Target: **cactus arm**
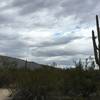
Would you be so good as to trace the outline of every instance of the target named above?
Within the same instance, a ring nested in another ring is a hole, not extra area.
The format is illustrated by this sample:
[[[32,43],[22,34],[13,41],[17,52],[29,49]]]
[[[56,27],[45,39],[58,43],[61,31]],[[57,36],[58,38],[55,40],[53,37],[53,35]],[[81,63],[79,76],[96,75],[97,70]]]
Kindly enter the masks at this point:
[[[95,60],[98,65],[99,63],[98,55],[97,51],[97,47],[95,39],[94,31],[92,29],[92,38],[94,50]]]
[[[98,36],[99,37],[100,37],[100,33],[99,35],[100,31],[99,28],[99,24],[98,15],[96,15],[96,23]],[[98,39],[98,41],[100,41],[99,38]]]
[[[100,33],[99,24],[98,15],[96,15],[96,22],[97,28],[98,40],[98,49],[99,55],[98,53],[99,59],[99,63],[100,61]]]

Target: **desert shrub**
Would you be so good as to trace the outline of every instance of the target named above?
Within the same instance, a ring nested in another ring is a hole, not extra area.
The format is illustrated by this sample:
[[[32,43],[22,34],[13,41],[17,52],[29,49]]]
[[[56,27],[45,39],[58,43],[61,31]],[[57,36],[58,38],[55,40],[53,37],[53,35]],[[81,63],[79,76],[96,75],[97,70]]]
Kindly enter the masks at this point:
[[[15,90],[14,95],[14,96],[13,100],[20,100],[16,97],[21,97],[21,100],[27,100],[28,100],[27,97],[31,98],[29,100],[36,98],[39,100],[41,100],[41,98],[44,98],[46,100],[50,100],[47,98],[52,98],[52,100],[56,97],[57,98],[55,99],[60,98],[64,99],[61,97],[68,98],[70,99],[68,100],[83,100],[83,98],[88,98],[92,95],[93,97],[93,94],[100,95],[100,71],[98,70],[87,70],[81,69],[81,70],[76,68],[66,69],[61,69],[50,67],[45,65],[43,68],[41,68],[33,70],[21,68],[22,69],[13,68],[15,69],[9,68],[6,69],[0,68],[0,86],[3,87],[9,87]]]

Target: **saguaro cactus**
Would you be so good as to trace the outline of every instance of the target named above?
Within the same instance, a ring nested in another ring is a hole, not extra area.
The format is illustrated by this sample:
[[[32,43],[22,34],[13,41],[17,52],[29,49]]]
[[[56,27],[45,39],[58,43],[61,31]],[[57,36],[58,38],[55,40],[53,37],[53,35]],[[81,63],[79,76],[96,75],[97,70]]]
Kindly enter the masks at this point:
[[[26,58],[25,65],[25,69],[27,69],[27,60]]]
[[[99,22],[98,15],[96,15],[96,22],[97,32],[97,36],[95,36],[94,31],[93,29],[92,32],[92,38],[94,50],[94,54],[96,63],[99,67],[100,70],[100,33]],[[96,42],[96,38],[98,38],[97,42],[98,40],[98,43],[96,43]]]

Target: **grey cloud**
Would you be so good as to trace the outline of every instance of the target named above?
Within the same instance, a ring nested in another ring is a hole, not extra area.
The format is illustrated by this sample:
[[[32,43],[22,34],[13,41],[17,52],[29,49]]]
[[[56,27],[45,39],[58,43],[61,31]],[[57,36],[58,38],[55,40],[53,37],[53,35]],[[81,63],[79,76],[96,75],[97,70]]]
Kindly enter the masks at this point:
[[[98,0],[83,0],[85,1],[77,0],[73,0],[75,1],[71,0],[49,0],[43,1],[45,0],[14,0],[12,4],[13,7],[17,7],[19,10],[20,14],[28,14],[33,13],[37,11],[43,10],[44,9],[48,9],[48,12],[49,10],[52,15],[52,12],[50,11],[54,11],[57,16],[56,17],[62,16],[66,16],[75,15],[79,18],[83,18],[89,17],[88,14],[92,16],[92,14],[96,12],[95,9],[99,10],[97,8],[99,5],[100,7],[100,1]],[[61,10],[56,9],[58,8],[61,8]],[[86,18],[88,19],[90,18]]]
[[[45,0],[47,1],[41,0],[15,0],[14,2],[13,0],[12,6],[15,7],[19,8],[20,14],[28,14],[33,13],[39,10],[41,10],[45,8],[47,9],[50,8],[55,7],[57,4],[58,5],[59,0]],[[56,4],[56,5],[55,5],[55,4]]]
[[[35,47],[49,47],[56,46],[59,45],[57,46],[64,45],[66,44],[66,45],[71,42],[75,40],[84,38],[85,37],[81,37],[75,36],[77,37],[69,36],[63,36],[59,38],[60,37],[58,37],[50,41],[46,41],[33,45],[31,45],[29,46],[34,48]]]
[[[18,39],[19,37],[19,35],[15,34],[11,34],[13,35],[9,34],[8,35],[5,33],[0,33],[0,41],[4,41],[2,40],[6,41],[9,40],[9,41]]]
[[[80,52],[75,53],[77,52],[73,51],[75,52],[71,51],[66,50],[68,51],[63,50],[59,50],[59,48],[57,51],[56,47],[54,50],[47,50],[49,49],[43,50],[37,50],[35,53],[34,50],[32,54],[33,56],[42,57],[40,56],[45,57],[50,57],[63,56],[67,56],[65,55],[69,56],[78,54]]]
[[[100,14],[99,10],[96,8],[100,6],[100,1],[98,0],[93,1],[95,0],[83,0],[85,1],[77,0],[72,1],[74,0],[67,0],[66,2],[66,0],[60,5],[62,6],[62,10],[56,14],[58,15],[56,16],[69,16],[69,15],[73,16],[71,15],[75,16],[75,17],[80,19],[82,23],[81,24],[85,23],[83,22],[87,23],[85,22],[90,23],[90,21],[94,19],[94,17],[96,14]]]
[[[67,18],[69,16],[74,16],[74,20],[80,19],[77,25],[77,26],[81,26],[81,25],[85,24],[85,26],[89,26],[94,25],[94,19],[96,14],[99,14],[100,16],[100,9],[99,11],[100,1],[98,0],[83,0],[85,1],[77,0],[46,0],[47,1],[41,0],[13,0],[13,2],[11,4],[11,9],[17,9],[16,13],[17,11],[18,15],[18,17],[14,17],[18,20],[16,21],[15,19],[15,23],[18,22],[19,24],[17,26],[23,27],[29,29],[35,28],[40,29],[40,28],[45,29],[51,29],[51,30],[56,28],[56,26],[59,26],[59,20],[62,20],[59,18]],[[48,16],[47,15],[41,16],[44,13],[42,12],[47,12]],[[26,18],[24,17],[26,16],[30,18],[24,20],[21,18]],[[54,20],[50,20],[49,16],[50,14],[53,19]],[[12,27],[16,26],[14,23],[12,26]],[[45,19],[45,22],[43,22],[43,19]],[[41,12],[40,14],[37,12]],[[67,21],[66,22],[67,24]],[[66,28],[67,30],[67,27]]]
[[[63,10],[67,11],[67,14],[80,14],[78,13],[83,14],[85,13],[86,15],[86,12],[91,12],[91,9],[94,9],[96,6],[98,1],[99,4],[99,0],[96,0],[95,2],[92,0],[83,0],[85,1],[75,0],[73,1],[71,0],[67,1],[66,3],[66,1],[61,4],[61,6],[65,9]],[[80,9],[79,10],[79,8],[80,8]]]
[[[27,52],[28,44],[26,40],[25,42],[21,35],[16,34],[12,34],[0,33],[0,53],[3,53],[10,56],[17,57],[21,57],[19,58],[26,56],[27,54]]]
[[[1,1],[6,3],[7,4],[3,7],[0,7],[1,14],[0,14],[0,52],[4,52],[5,54],[10,55],[16,57],[26,57],[27,55],[27,49],[31,49],[33,50],[29,52],[33,54],[32,55],[34,59],[40,57],[41,57],[41,59],[37,59],[35,60],[42,62],[42,61],[45,63],[49,61],[43,61],[43,57],[45,59],[49,57],[51,58],[56,57],[62,56],[63,57],[68,56],[72,56],[72,57],[76,56],[80,54],[85,55],[92,55],[92,51],[90,49],[81,51],[75,48],[69,49],[70,47],[64,49],[64,50],[58,48],[63,45],[67,45],[75,40],[77,40],[85,37],[74,37],[74,31],[71,36],[67,36],[63,37],[63,36],[59,38],[55,38],[49,41],[50,40],[46,41],[42,40],[38,43],[32,45],[28,44],[28,40],[23,39],[21,35],[17,33],[22,32],[24,33],[25,31],[24,29],[28,30],[27,29],[35,30],[36,28],[40,30],[40,28],[44,29],[49,28],[47,29],[52,30],[52,28],[57,28],[54,26],[59,26],[59,20],[61,20],[60,24],[61,23],[63,24],[62,19],[71,16],[75,16],[74,19],[75,20],[80,19],[79,23],[75,26],[79,31],[82,27],[81,28],[81,24],[83,24],[91,26],[94,19],[95,14],[99,14],[100,16],[100,9],[99,11],[100,5],[100,1],[98,0],[53,0],[10,0],[12,1],[6,0],[1,0]],[[66,61],[66,57],[65,60],[60,59],[59,62],[59,63],[64,64],[71,64],[70,59]],[[8,28],[12,28],[11,29],[10,33],[12,34],[9,34],[8,33],[2,30],[8,30],[8,32],[9,33],[9,32]],[[42,16],[42,12],[43,13],[47,11],[47,15]],[[64,26],[62,27],[66,27],[66,31],[67,31],[67,27],[64,23]],[[42,19],[46,20],[43,23]],[[50,61],[52,62],[54,60],[49,60],[50,63]],[[53,17],[51,19],[51,21],[49,17]],[[4,26],[5,27],[1,27],[3,24]],[[67,22],[68,21],[64,22],[67,23]],[[57,32],[59,29],[58,27],[58,29]]]
[[[36,50],[32,51],[32,55],[38,57],[51,57],[64,56],[62,57],[67,56],[75,56],[79,54],[86,55],[92,55],[92,51],[88,50],[83,51],[85,50],[82,51],[79,51],[76,49],[74,47],[72,51],[70,48],[66,48],[65,50],[63,49],[57,49],[56,47],[52,49],[48,48],[41,48],[41,50],[38,50],[38,49],[35,51]]]
[[[45,27],[43,28],[49,27],[47,28],[52,28],[58,24],[57,22],[53,22],[57,19],[60,20],[60,17],[64,17],[63,18],[70,16],[75,16],[75,19],[80,19],[80,21],[79,25],[83,24],[84,23],[92,24],[90,23],[93,22],[93,21],[95,14],[100,14],[100,12],[98,8],[100,5],[100,1],[98,0],[83,0],[85,1],[76,0],[72,1],[74,0],[46,0],[47,1],[41,0],[13,0],[13,2],[11,4],[11,9],[17,9],[18,15],[16,16],[20,16],[24,15],[29,16],[29,19],[28,20],[32,20],[29,22],[33,23],[28,27],[33,27],[37,28],[36,27],[40,28],[43,27],[41,28]],[[48,21],[49,19],[49,17],[46,18],[47,22],[49,23],[42,22],[42,20],[37,16],[41,16],[43,19],[45,19],[45,15],[44,17],[42,16],[41,15],[43,10],[44,10],[45,8],[48,13],[48,14],[53,15],[51,16],[55,19],[51,21]],[[29,14],[32,14],[33,16],[31,19]],[[37,12],[41,12],[41,14],[39,15],[37,13]],[[24,25],[28,23],[28,22],[27,20],[27,23],[24,23],[22,22]],[[35,19],[34,20],[34,16],[37,15]],[[21,19],[16,20],[18,21]],[[19,26],[21,24],[20,22]],[[62,10],[59,10],[60,9]],[[35,23],[34,21],[35,20]],[[32,21],[34,22],[31,22]]]
[[[9,16],[9,14],[0,14],[0,24],[9,24],[14,22],[14,21],[13,17]]]

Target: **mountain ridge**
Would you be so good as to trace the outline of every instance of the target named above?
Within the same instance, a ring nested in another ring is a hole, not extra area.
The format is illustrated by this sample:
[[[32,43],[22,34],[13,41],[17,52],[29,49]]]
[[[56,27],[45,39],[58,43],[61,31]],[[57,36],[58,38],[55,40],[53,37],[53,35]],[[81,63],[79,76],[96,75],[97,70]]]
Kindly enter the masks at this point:
[[[0,55],[0,67],[11,67],[24,68],[26,65],[26,61],[22,59],[18,58],[10,57],[11,56]],[[42,66],[42,65],[35,62],[27,61],[27,68],[32,69],[41,68]]]

